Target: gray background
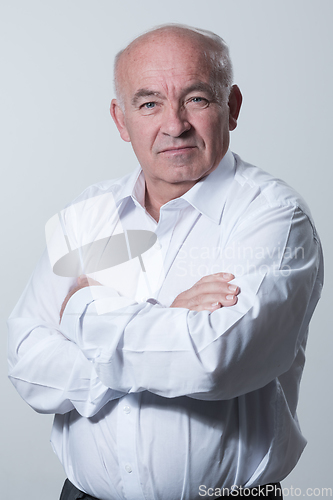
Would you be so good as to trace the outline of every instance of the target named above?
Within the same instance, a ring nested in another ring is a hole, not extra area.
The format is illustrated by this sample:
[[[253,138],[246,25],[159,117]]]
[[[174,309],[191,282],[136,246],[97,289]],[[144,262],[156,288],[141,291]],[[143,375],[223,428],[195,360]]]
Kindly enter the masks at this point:
[[[109,104],[112,97],[113,59],[115,53],[141,32],[155,25],[167,22],[183,22],[217,32],[228,42],[235,68],[235,80],[243,91],[244,101],[238,128],[232,135],[232,148],[245,159],[284,179],[302,193],[310,206],[323,242],[326,259],[326,288],[312,322],[308,347],[308,354],[299,407],[301,425],[309,443],[297,467],[283,483],[284,487],[302,488],[302,497],[307,488],[333,487],[332,470],[332,366],[331,289],[332,261],[329,256],[332,245],[331,205],[332,193],[331,137],[333,73],[332,68],[333,33],[332,26],[333,1],[329,0],[220,0],[169,0],[165,3],[147,0],[134,1],[80,0],[1,0],[0,13],[1,87],[0,97],[1,121],[1,226],[2,230],[1,261],[2,292],[1,301],[1,386],[2,402],[0,416],[1,441],[0,452],[1,497],[7,500],[57,500],[64,476],[61,466],[51,450],[49,439],[52,417],[35,413],[19,397],[7,379],[5,320],[17,301],[44,247],[44,226],[47,220],[91,183],[127,173],[137,163],[129,144],[121,141],[109,115]]]

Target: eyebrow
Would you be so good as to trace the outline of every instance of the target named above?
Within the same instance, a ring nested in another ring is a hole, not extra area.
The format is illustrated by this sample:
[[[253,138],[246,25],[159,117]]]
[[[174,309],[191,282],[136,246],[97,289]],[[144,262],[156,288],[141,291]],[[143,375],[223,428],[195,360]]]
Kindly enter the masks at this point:
[[[210,98],[214,99],[215,93],[210,85],[206,83],[199,81],[200,82],[196,82],[184,90],[184,95],[186,95],[190,93],[198,91],[207,93],[210,97]]]
[[[198,91],[207,93],[211,99],[215,99],[215,93],[210,85],[206,83],[202,82],[196,82],[191,85],[183,90],[182,95],[186,95],[190,93]],[[138,102],[141,98],[152,97],[152,96],[156,97],[163,98],[160,92],[151,90],[147,88],[140,88],[134,95],[131,101],[132,105],[136,106]]]
[[[146,88],[142,88],[138,90],[134,95],[131,102],[133,106],[135,106],[141,98],[154,96],[157,97],[161,97],[161,94],[158,92],[150,90]]]

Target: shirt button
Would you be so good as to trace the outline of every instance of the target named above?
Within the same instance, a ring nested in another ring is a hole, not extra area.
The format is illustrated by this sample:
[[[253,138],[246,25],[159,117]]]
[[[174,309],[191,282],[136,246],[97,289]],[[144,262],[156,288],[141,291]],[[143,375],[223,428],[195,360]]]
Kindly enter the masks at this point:
[[[131,468],[130,464],[126,464],[125,467],[125,469],[127,473],[131,473],[132,472],[132,468]]]
[[[160,249],[162,248],[162,245],[157,241],[155,245],[155,248],[159,250]]]
[[[124,413],[128,414],[132,411],[131,410],[130,406],[126,405],[123,409]]]

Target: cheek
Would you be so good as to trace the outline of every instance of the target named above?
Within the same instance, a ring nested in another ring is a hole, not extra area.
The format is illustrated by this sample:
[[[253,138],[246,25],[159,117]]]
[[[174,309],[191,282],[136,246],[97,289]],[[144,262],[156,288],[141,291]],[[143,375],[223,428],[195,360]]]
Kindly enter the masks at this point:
[[[145,164],[150,161],[151,156],[154,144],[154,137],[150,128],[146,124],[141,122],[140,124],[132,123],[128,128],[129,135],[130,137],[130,141],[134,152],[140,162]]]
[[[225,132],[220,121],[217,120],[215,121],[210,120],[203,124],[201,131],[202,131],[202,137],[205,143],[206,148],[214,150],[219,149],[223,143],[225,139]]]
[[[205,154],[208,160],[214,162],[214,163],[222,158],[228,148],[229,144],[229,131],[228,126],[222,118],[220,114],[216,114],[214,117],[210,116],[210,119],[205,120],[201,122],[201,126],[200,135],[204,142]]]
[[[148,120],[146,121],[135,121],[131,122],[128,126],[128,131],[131,138],[132,144],[136,144],[138,147],[150,144],[152,140],[153,134],[151,125]]]
[[[218,136],[222,137],[225,126],[227,121],[224,116],[224,112],[219,108],[217,109],[207,108],[206,110],[202,110],[202,112],[193,117],[193,124],[197,131],[205,140],[211,142],[213,138]]]

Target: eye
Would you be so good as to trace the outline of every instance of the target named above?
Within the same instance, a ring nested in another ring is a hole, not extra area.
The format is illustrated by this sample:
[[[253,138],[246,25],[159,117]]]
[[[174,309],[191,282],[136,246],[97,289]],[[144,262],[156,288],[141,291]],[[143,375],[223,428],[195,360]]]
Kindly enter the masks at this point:
[[[199,107],[203,108],[208,106],[209,105],[209,101],[205,98],[200,96],[194,96],[188,100],[188,104],[198,107]]]
[[[142,106],[143,108],[148,109],[153,109],[155,107],[156,103],[154,102],[146,102],[148,103],[144,103]]]

